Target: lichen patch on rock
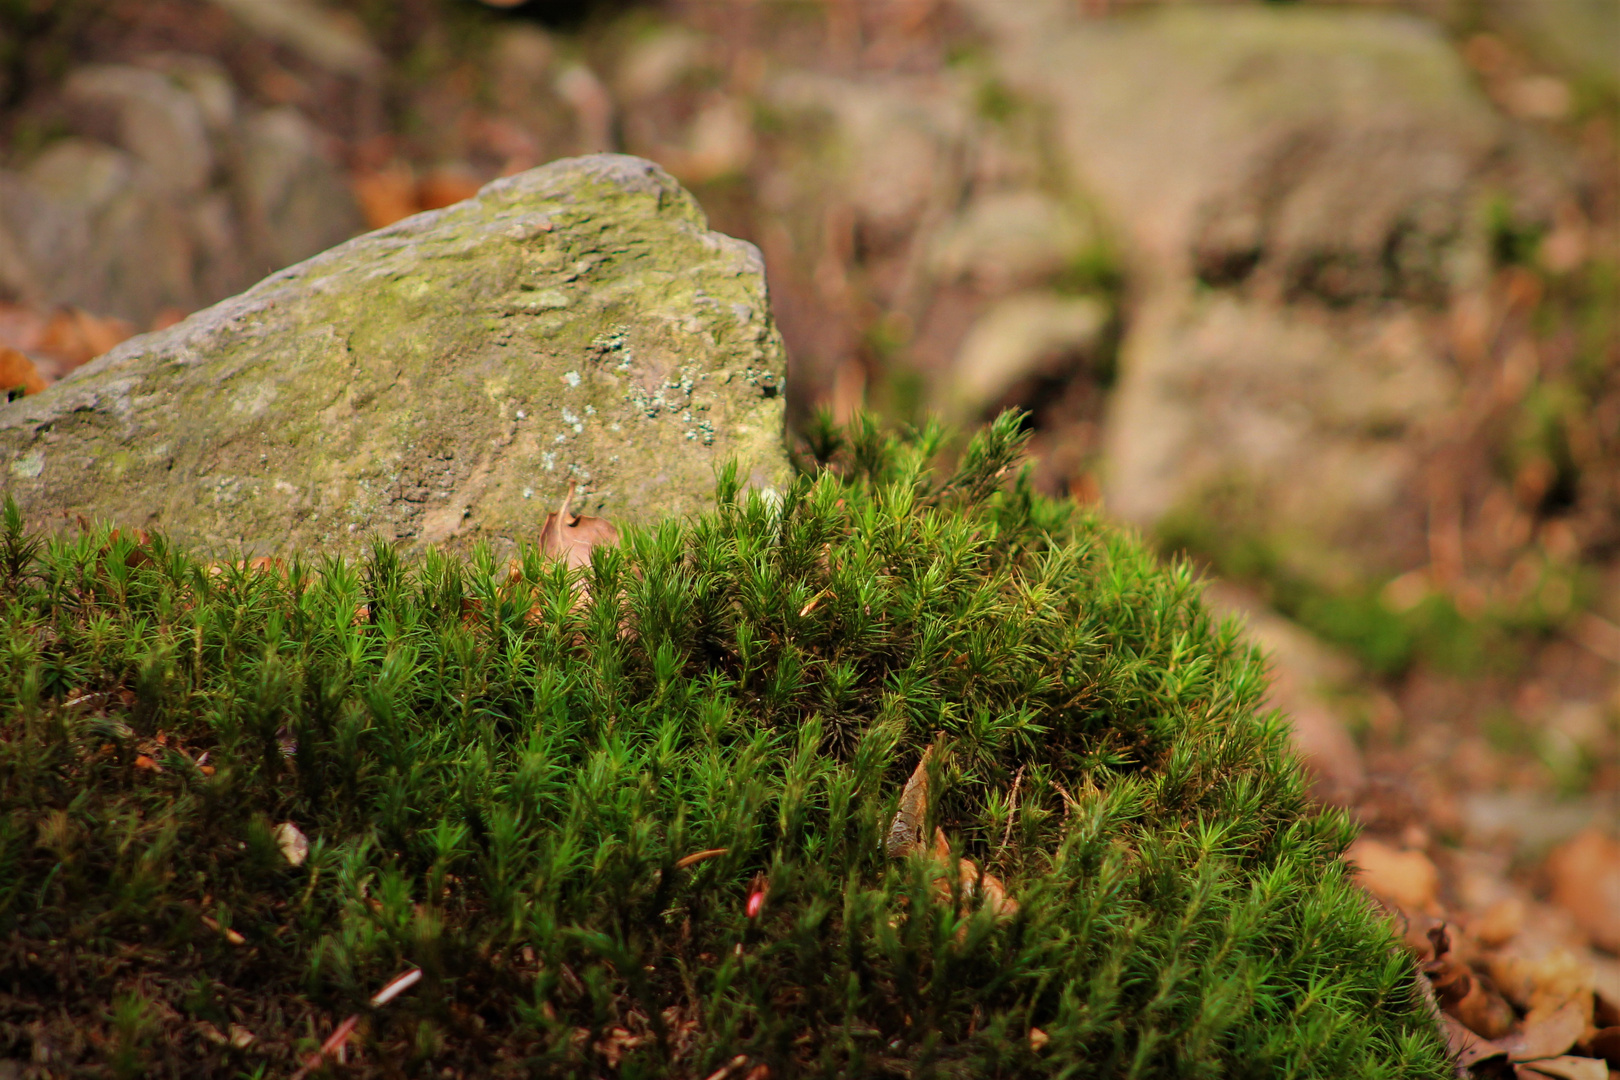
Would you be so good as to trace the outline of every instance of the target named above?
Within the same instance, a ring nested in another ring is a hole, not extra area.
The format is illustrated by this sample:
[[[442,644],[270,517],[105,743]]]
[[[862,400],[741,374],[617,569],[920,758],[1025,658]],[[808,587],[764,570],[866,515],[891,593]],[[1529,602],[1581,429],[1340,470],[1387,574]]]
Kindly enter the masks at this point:
[[[709,231],[697,203],[655,164],[616,154],[561,161],[487,185],[475,199],[401,221],[285,270],[168,330],[133,339],[49,390],[0,408],[0,456],[6,487],[36,520],[66,514],[158,527],[187,541],[263,554],[313,546],[356,546],[373,533],[408,543],[507,544],[536,537],[545,513],[575,483],[578,509],[629,524],[696,510],[708,503],[717,465],[734,457],[759,486],[779,483],[788,469],[782,445],[784,353],[769,313],[762,261],[752,245]]]

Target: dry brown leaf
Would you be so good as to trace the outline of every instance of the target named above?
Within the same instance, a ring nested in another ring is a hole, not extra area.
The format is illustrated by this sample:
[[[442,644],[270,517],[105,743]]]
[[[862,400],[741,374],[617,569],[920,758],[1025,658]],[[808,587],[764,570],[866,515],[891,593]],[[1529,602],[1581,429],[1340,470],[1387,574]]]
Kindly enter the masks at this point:
[[[1033,1027],[1029,1030],[1028,1039],[1031,1049],[1038,1052],[1046,1046],[1050,1041],[1050,1036],[1041,1029]]]
[[[1402,850],[1370,838],[1363,837],[1355,842],[1345,856],[1355,868],[1355,879],[1364,889],[1408,912],[1436,913],[1439,875],[1432,861],[1421,852]]]
[[[468,170],[453,168],[440,168],[428,173],[416,186],[416,204],[421,211],[439,209],[473,197],[477,194],[481,186],[479,179]]]
[[[1586,1031],[1591,1013],[1589,1002],[1572,1001],[1550,1011],[1533,1011],[1525,1017],[1522,1029],[1499,1042],[1513,1061],[1524,1062],[1555,1057],[1565,1054]]]
[[[229,1027],[229,1041],[232,1046],[238,1049],[245,1049],[256,1041],[256,1036],[251,1030],[237,1023],[231,1023]]]
[[[903,857],[921,846],[929,802],[929,788],[927,774],[927,766],[938,743],[937,742],[926,749],[903,789],[897,810],[891,822],[886,841],[886,850],[890,857]]]
[[[1455,1058],[1459,1067],[1467,1068],[1481,1061],[1505,1055],[1506,1051],[1496,1042],[1482,1038],[1451,1016],[1441,1015],[1441,1025],[1450,1055]]]
[[[355,173],[351,178],[351,187],[369,228],[380,229],[411,215],[419,210],[415,180],[408,166],[398,165],[385,169]]]
[[[982,870],[973,859],[964,856],[956,860],[955,871],[963,905],[962,914],[966,915],[979,901],[997,918],[1006,918],[1017,912],[1019,904],[1009,896],[1005,885],[996,875]],[[936,828],[930,855],[946,874],[936,885],[941,901],[950,899],[951,846],[942,829]]]
[[[34,363],[29,357],[16,349],[0,346],[0,390],[8,393],[20,387],[24,395],[36,394],[43,391],[47,384]]]
[[[142,754],[137,756],[134,761],[134,767],[140,769],[156,771],[162,771],[160,766],[157,765],[153,759],[146,755]]]
[[[769,1080],[772,1074],[769,1065],[764,1063],[760,1063],[755,1065],[746,1075],[744,1080]]]
[[[1526,905],[1520,897],[1512,896],[1494,903],[1469,925],[1469,930],[1474,939],[1482,945],[1491,948],[1499,947],[1516,937],[1524,925],[1526,913]]]
[[[1489,1039],[1499,1039],[1509,1035],[1517,1018],[1512,1008],[1489,981],[1487,976],[1477,975],[1473,978],[1471,990],[1447,1010],[1472,1030]]]
[[[1433,958],[1422,966],[1431,983],[1438,1003],[1444,1011],[1484,1038],[1497,1039],[1506,1036],[1517,1022],[1513,1009],[1497,991],[1489,976],[1474,972],[1465,961],[1451,953],[1452,943],[1445,924],[1441,923],[1428,932]]]
[[[134,334],[136,328],[126,321],[113,318],[100,318],[74,308],[61,308],[51,315],[41,334],[38,347],[39,353],[56,360],[62,373],[72,370],[107,351]]]
[[[1553,902],[1566,909],[1595,944],[1612,952],[1620,952],[1620,843],[1595,828],[1589,828],[1552,852],[1546,861],[1546,872],[1550,881]]]
[[[571,514],[570,507],[577,487],[572,480],[558,511],[548,515],[541,530],[540,547],[542,555],[553,560],[562,560],[572,570],[589,565],[591,550],[598,545],[615,546],[619,539],[616,528],[604,518]]]
[[[1543,927],[1527,927],[1525,931],[1502,947],[1488,954],[1486,961],[1489,973],[1505,997],[1526,1011],[1548,1012],[1569,1001],[1581,1000],[1590,1008],[1597,973],[1585,950],[1573,947]]]
[[[1557,1080],[1609,1080],[1609,1068],[1603,1060],[1569,1055],[1524,1063],[1519,1068],[1520,1073],[1530,1073],[1537,1080],[1543,1077],[1551,1077]]]

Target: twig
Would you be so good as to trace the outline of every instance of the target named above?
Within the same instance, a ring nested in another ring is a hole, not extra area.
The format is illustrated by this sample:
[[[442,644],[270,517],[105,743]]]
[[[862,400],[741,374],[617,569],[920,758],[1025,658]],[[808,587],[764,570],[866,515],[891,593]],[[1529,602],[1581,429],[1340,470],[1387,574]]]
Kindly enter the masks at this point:
[[[335,1057],[339,1062],[343,1061],[346,1044],[358,1025],[360,1014],[352,1014],[336,1027],[317,1052],[307,1056],[299,1070],[293,1074],[290,1080],[302,1080],[313,1070],[319,1067],[328,1056]],[[382,987],[371,999],[372,1006],[384,1006],[422,979],[422,969],[413,968],[397,976]]]
[[[1066,816],[1074,813],[1080,811],[1080,806],[1076,800],[1071,796],[1058,780],[1054,778],[1050,782],[1065,802]]]
[[[687,855],[676,861],[674,865],[675,869],[682,869],[727,854],[730,848],[720,848],[700,851]]]
[[[1003,839],[1000,846],[1001,851],[1005,849],[1009,842],[1017,807],[1017,801],[1024,767],[1020,766],[1016,773],[1010,796],[1008,820]]]

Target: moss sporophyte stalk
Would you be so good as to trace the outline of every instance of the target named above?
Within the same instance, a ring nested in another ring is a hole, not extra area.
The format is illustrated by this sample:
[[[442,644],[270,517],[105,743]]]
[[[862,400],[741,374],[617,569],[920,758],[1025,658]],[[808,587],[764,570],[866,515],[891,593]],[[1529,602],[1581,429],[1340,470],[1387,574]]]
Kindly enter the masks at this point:
[[[1164,566],[1087,511],[1039,497],[1016,475],[1017,419],[1007,416],[977,436],[948,476],[929,469],[944,442],[937,429],[893,437],[868,420],[818,433],[815,460],[773,500],[722,472],[712,510],[593,543],[584,559],[548,558],[535,542],[509,564],[479,546],[465,561],[431,548],[409,563],[385,542],[355,562],[316,553],[208,564],[163,539],[104,527],[38,541],[10,506],[3,532],[0,691],[0,1056],[152,1076],[289,1075],[305,1064],[346,1075],[714,1077],[1031,1076],[1446,1077],[1450,1070],[1408,958],[1350,883],[1339,855],[1354,832],[1343,814],[1310,806],[1278,716],[1260,713],[1262,660],[1203,608],[1188,565]],[[583,521],[561,508],[552,543]]]

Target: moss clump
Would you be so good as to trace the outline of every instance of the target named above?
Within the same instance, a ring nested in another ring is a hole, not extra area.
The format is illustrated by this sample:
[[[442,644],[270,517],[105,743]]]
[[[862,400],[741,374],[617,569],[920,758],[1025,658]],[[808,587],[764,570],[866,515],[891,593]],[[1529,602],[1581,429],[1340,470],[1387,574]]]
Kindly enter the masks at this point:
[[[30,550],[14,515],[5,534],[0,690],[0,1057],[44,1059],[54,1071],[189,1076],[288,1074],[348,1015],[360,1016],[341,1075],[705,1077],[737,1061],[729,1076],[1041,1076],[1444,1076],[1447,1063],[1403,953],[1351,886],[1339,856],[1353,832],[1343,816],[1308,808],[1278,717],[1255,715],[1264,676],[1260,659],[1203,611],[1189,567],[1161,568],[1139,545],[1083,512],[1001,482],[1019,447],[1010,416],[977,438],[948,481],[928,472],[938,433],[899,442],[862,423],[779,500],[747,495],[723,475],[716,509],[695,520],[632,531],[573,576],[529,550],[510,568],[479,549],[467,563],[431,551],[407,567],[383,544],[365,561],[206,568],[164,542],[95,531]],[[940,881],[930,856],[889,857],[884,844],[906,780],[931,744],[926,826],[1006,884],[1018,910],[998,912]],[[369,1004],[376,989],[415,966],[423,979],[385,1006]],[[310,840],[296,868],[280,851],[290,821]]]

